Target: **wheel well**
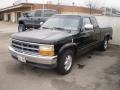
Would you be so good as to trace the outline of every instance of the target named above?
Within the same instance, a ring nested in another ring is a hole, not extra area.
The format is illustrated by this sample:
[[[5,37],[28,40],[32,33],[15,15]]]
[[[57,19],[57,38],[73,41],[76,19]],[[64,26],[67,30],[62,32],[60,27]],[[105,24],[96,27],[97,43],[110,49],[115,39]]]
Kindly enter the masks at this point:
[[[104,38],[107,38],[109,40],[110,39],[110,35],[108,35]]]
[[[68,47],[67,47],[61,51],[64,52],[66,50],[72,50],[73,53],[76,58],[77,51],[77,47],[75,46],[70,46]]]
[[[19,24],[24,24],[24,22],[23,21],[19,21]]]

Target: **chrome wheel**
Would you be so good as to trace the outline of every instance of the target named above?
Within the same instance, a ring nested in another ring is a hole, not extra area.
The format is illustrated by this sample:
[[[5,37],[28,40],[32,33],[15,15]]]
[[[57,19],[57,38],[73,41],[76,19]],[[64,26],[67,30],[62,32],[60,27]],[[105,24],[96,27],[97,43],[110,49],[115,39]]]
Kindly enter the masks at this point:
[[[19,26],[19,32],[22,32],[23,31],[22,26]]]
[[[26,29],[24,24],[19,24],[18,29],[19,32],[24,32]]]
[[[67,71],[71,68],[72,64],[72,56],[71,55],[67,55],[65,59],[64,66],[65,70]]]
[[[72,50],[66,50],[62,52],[62,55],[61,53],[58,59],[57,66],[57,70],[60,74],[65,75],[69,73],[72,69],[74,58],[74,52],[73,54]]]
[[[108,41],[106,39],[104,42],[104,49],[107,49],[108,47]]]

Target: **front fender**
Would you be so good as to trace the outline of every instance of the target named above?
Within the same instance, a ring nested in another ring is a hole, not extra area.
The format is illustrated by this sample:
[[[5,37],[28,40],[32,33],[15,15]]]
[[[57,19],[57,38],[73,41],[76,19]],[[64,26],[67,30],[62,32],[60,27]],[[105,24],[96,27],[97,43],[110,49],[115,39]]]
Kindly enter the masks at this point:
[[[60,48],[60,49],[58,53],[59,55],[61,53],[66,49],[70,47],[74,47],[77,48],[77,44],[75,43],[68,43],[64,45]]]

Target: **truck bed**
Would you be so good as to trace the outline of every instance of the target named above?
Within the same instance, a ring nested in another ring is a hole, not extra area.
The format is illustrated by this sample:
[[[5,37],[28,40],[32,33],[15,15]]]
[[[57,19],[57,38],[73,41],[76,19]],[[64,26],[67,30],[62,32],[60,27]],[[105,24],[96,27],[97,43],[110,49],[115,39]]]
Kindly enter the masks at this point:
[[[103,27],[105,28],[100,28],[101,34],[101,41],[105,40],[104,39],[104,35],[105,36],[109,35],[112,40],[112,35],[113,31],[112,27],[105,27],[107,28]]]

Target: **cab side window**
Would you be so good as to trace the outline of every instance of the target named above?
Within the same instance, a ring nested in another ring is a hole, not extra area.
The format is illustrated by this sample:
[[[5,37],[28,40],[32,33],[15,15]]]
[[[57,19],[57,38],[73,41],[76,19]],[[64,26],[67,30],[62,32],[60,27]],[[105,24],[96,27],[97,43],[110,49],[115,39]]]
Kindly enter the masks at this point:
[[[83,18],[83,25],[90,24],[91,24],[91,22],[89,18]]]
[[[97,18],[92,17],[90,18],[92,23],[94,27],[97,27],[98,26],[97,22],[98,23],[96,19]]]
[[[41,11],[36,11],[35,13],[35,17],[41,17]]]
[[[85,29],[85,25],[90,24],[91,25],[92,24],[89,17],[85,17],[84,19],[83,17],[83,27],[85,31],[91,30],[89,29]]]
[[[44,10],[44,17],[49,17],[55,14],[55,11],[46,10],[45,12]]]

